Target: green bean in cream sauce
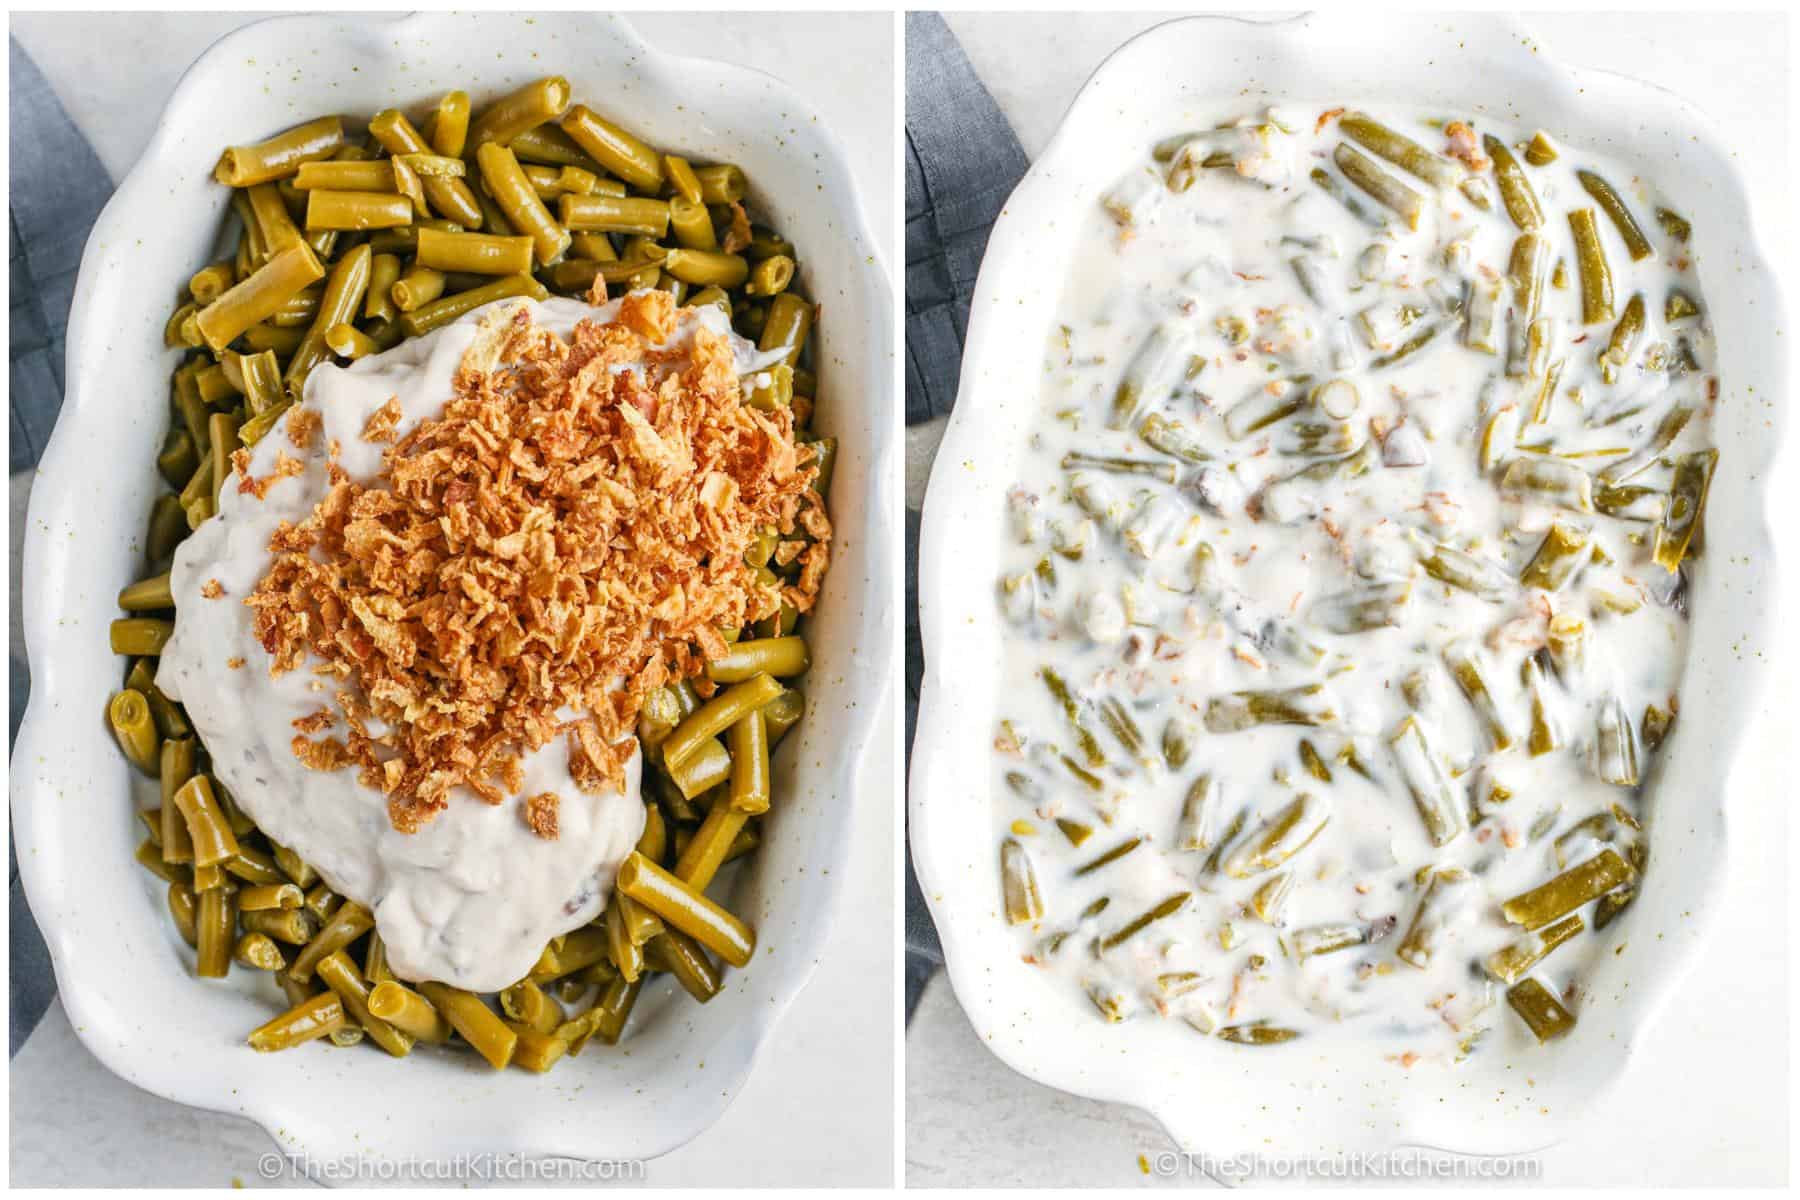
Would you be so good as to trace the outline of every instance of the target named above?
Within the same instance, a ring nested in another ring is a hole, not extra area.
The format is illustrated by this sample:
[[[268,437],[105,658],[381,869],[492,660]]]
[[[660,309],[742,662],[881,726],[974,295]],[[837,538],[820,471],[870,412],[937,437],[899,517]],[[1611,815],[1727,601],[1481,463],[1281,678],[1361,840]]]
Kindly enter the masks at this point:
[[[1567,1033],[1592,1004],[1583,982],[1650,866],[1647,786],[1677,713],[1687,634],[1687,577],[1704,549],[1703,510],[1718,457],[1709,437],[1719,390],[1708,310],[1694,274],[1688,225],[1650,184],[1616,163],[1530,128],[1323,107],[1277,110],[1161,142],[1094,207],[1050,339],[1039,414],[1008,502],[997,593],[1007,630],[994,768],[998,907],[1030,963],[1092,999],[1097,1020],[1177,1020],[1258,1054],[1330,1040],[1406,1066],[1512,1054]]]

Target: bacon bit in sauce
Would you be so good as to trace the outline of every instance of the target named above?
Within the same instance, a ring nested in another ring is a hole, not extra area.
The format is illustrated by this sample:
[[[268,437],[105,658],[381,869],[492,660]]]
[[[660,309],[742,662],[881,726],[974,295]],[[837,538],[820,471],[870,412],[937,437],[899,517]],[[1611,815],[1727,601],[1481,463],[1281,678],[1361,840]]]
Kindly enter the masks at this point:
[[[216,599],[225,595],[222,583],[216,578],[210,578],[201,586],[200,593],[205,599]]]
[[[1423,511],[1433,523],[1442,526],[1450,526],[1456,524],[1461,507],[1444,492],[1430,492],[1425,495],[1421,504],[1415,507],[1417,511]]]
[[[1478,174],[1486,172],[1492,163],[1479,149],[1479,141],[1473,128],[1461,121],[1451,121],[1443,128],[1447,143],[1445,152],[1447,156],[1462,162],[1472,172]]]

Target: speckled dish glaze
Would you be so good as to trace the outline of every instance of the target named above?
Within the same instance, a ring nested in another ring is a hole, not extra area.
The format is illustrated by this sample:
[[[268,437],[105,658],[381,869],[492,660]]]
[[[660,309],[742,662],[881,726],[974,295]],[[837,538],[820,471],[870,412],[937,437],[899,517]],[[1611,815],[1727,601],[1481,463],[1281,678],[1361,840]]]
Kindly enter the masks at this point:
[[[1201,17],[1168,22],[1119,48],[1087,82],[1051,143],[1010,199],[986,251],[967,338],[958,404],[936,460],[924,512],[919,591],[927,671],[912,762],[910,824],[914,864],[942,937],[952,987],[982,1040],[1010,1066],[1044,1085],[1149,1110],[1184,1149],[1218,1155],[1371,1152],[1421,1145],[1472,1153],[1520,1152],[1555,1142],[1604,1090],[1617,1085],[1707,928],[1730,845],[1729,770],[1769,644],[1776,583],[1762,494],[1785,419],[1781,300],[1752,228],[1744,184],[1725,145],[1701,115],[1672,94],[1629,79],[1550,62],[1520,23],[1496,16],[1437,16],[1395,25],[1319,14],[1272,23]],[[1201,1037],[1179,1020],[1104,1023],[1081,995],[1023,962],[1004,920],[988,784],[991,752],[1001,654],[994,572],[966,568],[993,559],[1010,485],[1039,401],[1035,389],[1067,261],[1085,214],[1154,140],[1232,111],[1323,97],[1354,104],[1440,106],[1449,113],[1544,128],[1568,147],[1593,147],[1654,179],[1695,226],[1693,249],[1718,334],[1723,394],[1714,429],[1722,457],[1707,511],[1708,547],[1691,595],[1694,618],[1678,725],[1648,786],[1653,838],[1662,846],[1632,910],[1609,931],[1616,949],[1585,982],[1592,997],[1574,1034],[1512,1061],[1473,1059],[1454,1071],[1350,1068],[1308,1052],[1304,1042],[1254,1049]]]
[[[33,490],[24,555],[24,621],[34,688],[11,766],[16,855],[75,1031],[110,1070],[169,1099],[255,1119],[289,1152],[320,1162],[353,1153],[392,1159],[492,1152],[602,1159],[644,1158],[668,1151],[710,1125],[738,1093],[768,1033],[810,975],[825,943],[853,827],[854,782],[891,669],[895,560],[891,293],[845,157],[817,115],[781,82],[747,68],[656,53],[615,17],[571,14],[530,18],[499,13],[385,18],[301,17],[255,23],[215,44],[183,78],[143,156],[100,217],[85,252],[69,327],[66,401]],[[570,77],[576,98],[626,123],[654,145],[743,166],[753,184],[753,207],[805,249],[805,282],[828,315],[819,328],[820,429],[841,439],[833,490],[834,562],[813,626],[808,718],[775,761],[779,802],[754,865],[736,880],[730,904],[759,930],[757,959],[705,1007],[647,991],[624,1045],[594,1048],[545,1076],[488,1070],[470,1056],[415,1052],[409,1060],[328,1048],[259,1056],[242,1039],[277,1010],[278,993],[246,971],[226,982],[198,980],[164,910],[163,889],[130,859],[140,831],[125,802],[137,782],[112,743],[101,712],[122,671],[106,642],[117,589],[138,575],[173,360],[160,335],[177,286],[207,259],[227,206],[210,173],[222,146],[261,138],[318,114],[422,106],[453,87],[469,90],[478,103],[552,71]]]

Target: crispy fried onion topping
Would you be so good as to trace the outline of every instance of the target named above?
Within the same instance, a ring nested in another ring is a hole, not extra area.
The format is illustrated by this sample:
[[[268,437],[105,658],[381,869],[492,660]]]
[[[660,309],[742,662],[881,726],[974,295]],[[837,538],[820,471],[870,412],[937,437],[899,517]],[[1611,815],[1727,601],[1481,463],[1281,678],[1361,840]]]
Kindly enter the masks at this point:
[[[788,411],[759,412],[743,402],[729,341],[696,323],[684,347],[663,350],[679,319],[667,292],[628,295],[614,324],[580,323],[566,343],[517,306],[487,319],[463,360],[441,418],[422,422],[383,450],[383,472],[365,487],[332,463],[330,490],[303,522],[279,527],[271,539],[272,565],[247,601],[273,677],[306,665],[331,681],[344,736],[294,737],[293,753],[315,769],[358,768],[360,781],[385,793],[394,828],[416,832],[462,787],[495,805],[522,788],[521,755],[565,737],[572,777],[585,791],[622,784],[640,706],[654,688],[698,673],[727,648],[719,631],[771,616],[784,601],[802,613],[812,608],[828,561],[830,523],[814,491],[814,452],[796,440]],[[751,539],[772,527],[784,541],[804,540],[791,581],[744,562]],[[526,820],[542,836],[555,837],[555,806],[538,795]],[[365,436],[394,437],[384,409]]]

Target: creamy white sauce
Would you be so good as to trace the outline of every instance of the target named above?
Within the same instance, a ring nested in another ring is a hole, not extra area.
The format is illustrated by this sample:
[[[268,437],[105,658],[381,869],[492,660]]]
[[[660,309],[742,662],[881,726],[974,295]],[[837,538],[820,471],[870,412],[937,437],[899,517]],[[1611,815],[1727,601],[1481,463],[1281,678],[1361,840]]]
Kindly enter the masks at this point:
[[[1115,1019],[1185,1019],[1203,1032],[1265,1023],[1366,1056],[1453,1063],[1472,1053],[1511,1053],[1532,1039],[1484,962],[1525,935],[1500,906],[1610,846],[1629,858],[1649,840],[1643,790],[1655,757],[1638,735],[1646,705],[1672,706],[1687,645],[1681,580],[1650,560],[1657,524],[1521,498],[1499,487],[1513,461],[1568,462],[1593,475],[1647,447],[1672,408],[1691,407],[1692,420],[1628,483],[1668,494],[1677,457],[1709,446],[1713,341],[1686,247],[1657,225],[1655,191],[1622,166],[1570,145],[1553,164],[1525,168],[1543,208],[1549,267],[1566,263],[1567,287],[1545,286],[1539,313],[1557,321],[1549,360],[1564,364],[1544,423],[1532,424],[1541,377],[1507,374],[1508,338],[1526,327],[1505,276],[1518,233],[1484,171],[1490,211],[1368,156],[1428,200],[1415,233],[1336,173],[1337,123],[1314,132],[1324,105],[1290,108],[1292,133],[1235,130],[1194,135],[1195,162],[1223,153],[1178,192],[1150,153],[1081,230],[1041,386],[1042,411],[1005,518],[1000,599],[1008,618],[994,777],[996,836],[1023,849],[1042,899],[1042,917],[1017,923],[1021,953]],[[1595,207],[1620,314],[1642,292],[1647,321],[1613,383],[1599,369],[1615,320],[1585,324],[1568,211]],[[1314,685],[1335,714],[1322,724],[1208,730],[1208,708],[1237,691]],[[1585,664],[1544,673],[1539,688],[1562,745],[1531,753],[1532,708],[1522,673],[1552,610],[1586,622]],[[1278,868],[1234,878],[1218,865],[1250,843],[1258,825],[1303,794],[1330,815],[1321,832]],[[1580,1018],[1584,966],[1613,942],[1617,926],[1596,937],[1593,902],[1577,910],[1586,928],[1529,971]],[[1396,954],[1420,910],[1423,871],[1463,871],[1426,964]],[[1520,582],[1554,518],[1592,539],[1572,577],[1550,591]],[[1447,668],[1446,649],[1469,645],[1515,743],[1502,753]],[[1574,172],[1593,169],[1619,189],[1655,251],[1637,263]],[[1627,717],[1640,787],[1603,781],[1597,745],[1602,709],[1618,701]],[[1405,779],[1409,767],[1443,772],[1456,827],[1435,846]],[[1478,557],[1490,598],[1439,581],[1423,565],[1440,543]],[[1269,398],[1267,384],[1300,378],[1301,409],[1251,432],[1243,404]],[[1041,673],[1058,672],[1103,757],[1093,788],[1064,759],[1088,770],[1079,735]],[[1341,597],[1379,595],[1406,595],[1389,626],[1354,632]],[[1365,446],[1365,474],[1268,485]],[[1146,443],[1144,417],[1177,422],[1194,447],[1188,461]],[[1374,116],[1435,151],[1446,143],[1423,114],[1380,110]],[[1476,349],[1468,313],[1498,286],[1494,353]],[[1315,166],[1329,171],[1362,209],[1391,218],[1379,232],[1310,180]],[[1069,453],[1139,459],[1159,473],[1122,473],[1064,462]],[[1293,876],[1285,902],[1265,920],[1252,898],[1283,869]],[[1307,939],[1340,922],[1356,939],[1344,949],[1302,956]],[[1384,368],[1373,362],[1432,322],[1441,330],[1424,348]],[[1115,701],[1143,735],[1136,753],[1111,729],[1104,706]],[[1170,723],[1191,729],[1187,762],[1172,767],[1163,746]],[[1188,797],[1203,774],[1215,785],[1196,828],[1183,822]],[[1407,719],[1427,732],[1433,765],[1408,762]],[[1129,376],[1149,381],[1127,420],[1118,419],[1119,387]],[[1664,321],[1671,287],[1699,303],[1700,315]],[[1354,407],[1313,390],[1332,379],[1355,385]],[[1531,133],[1476,121],[1518,152]],[[1176,910],[1130,932],[1132,921],[1185,893]],[[1299,757],[1304,738],[1332,775],[1320,780]],[[1108,866],[1079,870],[1136,837],[1142,843]],[[1093,829],[1077,848],[1058,820]],[[1331,454],[1302,452],[1320,436]]]
[[[348,366],[322,365],[307,380],[304,405],[320,414],[325,426],[309,451],[294,447],[282,422],[253,448],[251,475],[269,476],[280,451],[302,459],[304,473],[275,481],[262,498],[226,486],[217,513],[180,546],[171,569],[177,628],[161,660],[156,684],[185,707],[212,759],[212,769],[263,831],[316,867],[332,889],[371,908],[395,974],[487,992],[508,986],[527,974],[548,939],[590,922],[604,909],[616,870],[641,835],[640,755],[629,760],[624,791],[583,792],[569,776],[566,744],[561,738],[522,758],[523,788],[495,807],[460,789],[444,811],[413,835],[392,829],[383,794],[357,782],[355,769],[325,772],[306,769],[291,751],[295,720],[336,704],[307,666],[270,678],[268,655],[253,634],[251,610],[242,603],[270,567],[269,538],[280,521],[302,521],[328,490],[328,445],[338,442],[342,469],[359,482],[375,481],[385,446],[361,438],[368,417],[396,396],[402,411],[397,437],[442,413],[457,368],[491,305],[439,330]],[[618,300],[597,308],[558,297],[542,303],[523,301],[534,321],[566,338],[580,320],[615,320]],[[553,841],[534,836],[519,811],[524,797],[546,791],[559,794],[559,834]],[[686,309],[666,349],[686,345],[698,324],[729,336],[722,312]],[[749,343],[732,337],[742,372],[764,365]],[[204,598],[200,589],[216,578],[224,590],[220,599]]]

